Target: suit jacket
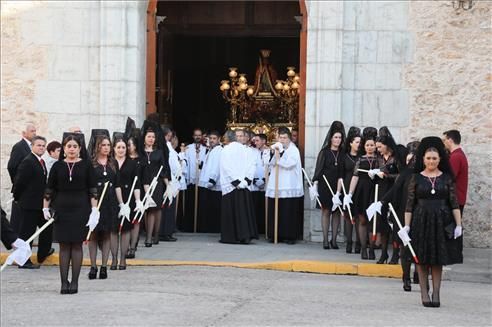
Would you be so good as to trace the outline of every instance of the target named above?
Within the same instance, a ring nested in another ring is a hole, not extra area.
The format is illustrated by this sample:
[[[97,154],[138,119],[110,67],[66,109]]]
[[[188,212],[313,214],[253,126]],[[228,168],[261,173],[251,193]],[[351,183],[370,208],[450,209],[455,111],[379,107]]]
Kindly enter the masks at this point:
[[[30,210],[41,210],[43,206],[43,199],[47,181],[47,173],[46,166],[43,167],[37,157],[32,152],[22,161],[17,170],[14,183],[13,193],[15,201],[18,201],[21,209]]]
[[[24,139],[22,139],[14,145],[11,152],[7,167],[11,180],[12,184],[14,183],[16,174],[18,167],[22,161],[27,155],[31,153],[31,149]]]
[[[12,248],[11,244],[17,240],[18,236],[13,230],[10,225],[9,221],[7,220],[5,211],[1,208],[1,240],[5,247],[9,250]]]

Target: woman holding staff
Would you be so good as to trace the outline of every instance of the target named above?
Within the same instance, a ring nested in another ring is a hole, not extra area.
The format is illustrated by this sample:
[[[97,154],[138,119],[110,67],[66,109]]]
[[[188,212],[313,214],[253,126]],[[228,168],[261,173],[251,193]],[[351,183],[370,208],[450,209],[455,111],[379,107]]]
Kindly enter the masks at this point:
[[[97,190],[92,167],[83,146],[84,134],[64,133],[59,161],[55,162],[51,169],[44,198],[43,210],[50,207],[54,209],[56,218],[54,225],[55,238],[59,243],[60,248],[59,259],[59,265],[61,281],[61,294],[74,294],[78,292],[78,283],[83,257],[82,243],[85,239],[88,230],[86,226],[88,217],[97,221],[99,214],[97,207]],[[71,264],[72,268],[71,282],[67,279]]]
[[[132,210],[133,214],[137,208],[143,209],[143,205],[140,199],[140,197],[143,197],[143,192],[141,186],[142,181],[141,160],[138,149],[139,131],[138,129],[131,131],[127,137],[127,160],[132,161],[136,168],[136,174],[138,177],[139,193],[139,198],[136,197],[135,205],[136,209]],[[131,259],[135,258],[135,253],[137,248],[140,230],[140,224],[136,223],[130,231],[130,246],[128,250],[128,254],[126,256],[127,259]],[[134,214],[131,215],[134,217]]]
[[[457,202],[454,177],[450,168],[448,158],[441,139],[437,137],[427,137],[422,140],[417,152],[415,164],[415,174],[411,177],[408,187],[408,196],[405,212],[405,225],[404,229],[409,235],[419,261],[417,268],[420,283],[422,304],[426,307],[440,307],[440,288],[442,276],[442,266],[463,263],[461,213]],[[429,293],[428,278],[429,270],[432,276],[432,301]]]
[[[310,192],[315,195],[319,195],[319,199],[322,205],[321,209],[322,213],[323,249],[339,249],[336,241],[340,222],[340,213],[333,204],[341,205],[340,196],[343,173],[343,156],[342,145],[345,139],[345,131],[343,123],[339,121],[334,121],[329,130],[322,147],[318,155],[313,182],[313,186]],[[331,188],[337,194],[331,194],[330,190],[323,177],[324,175],[327,180]],[[332,238],[329,243],[328,239],[330,224],[332,232]]]
[[[93,130],[90,144],[95,145],[92,149],[92,164],[99,194],[101,194],[104,184],[109,182],[104,198],[99,199],[102,201],[100,208],[101,215],[97,225],[89,240],[89,252],[91,264],[91,268],[88,277],[91,280],[96,278],[98,270],[96,261],[97,255],[98,245],[101,245],[102,261],[98,279],[107,279],[107,263],[109,258],[110,246],[110,233],[119,225],[118,214],[118,203],[122,203],[121,196],[121,190],[118,179],[117,165],[112,157],[112,150],[109,136],[104,133],[98,135],[98,130]],[[119,193],[117,198],[117,192]]]
[[[356,163],[359,157],[358,154],[361,140],[360,133],[360,129],[356,127],[350,127],[345,144],[343,163],[344,170],[343,171],[343,182],[346,191],[350,190],[350,184]],[[354,205],[350,209],[356,224],[352,224],[347,206],[344,211],[345,225],[345,235],[347,240],[346,245],[346,253],[352,253],[352,247],[353,243],[352,238],[354,227],[355,225],[355,233],[356,237],[355,250],[356,255],[361,252],[361,246],[360,239],[358,230],[359,220],[355,219],[358,214]]]
[[[120,211],[118,217],[118,224],[111,232],[111,252],[113,257],[111,266],[111,270],[115,270],[118,264],[118,250],[120,250],[120,260],[118,270],[126,270],[126,256],[130,243],[130,233],[135,225],[131,223],[135,213],[136,201],[140,201],[140,189],[138,177],[138,166],[136,161],[127,158],[127,149],[126,144],[123,138],[117,138],[114,142],[114,152],[119,178],[119,184],[121,191],[121,198]],[[135,183],[135,176],[137,179]],[[133,192],[131,192],[133,186]]]
[[[374,201],[375,183],[374,178],[373,171],[378,168],[378,161],[376,155],[376,130],[371,128],[365,128],[363,134],[362,143],[362,154],[355,164],[354,169],[353,176],[350,183],[349,193],[344,203],[352,203],[352,194],[354,198],[354,206],[357,214],[359,234],[361,245],[361,259],[368,260],[366,259],[375,260],[374,245],[374,241],[373,237],[369,237],[369,256],[367,251],[368,223],[368,218],[365,213],[366,208]],[[369,171],[372,173],[360,172],[359,169]]]
[[[163,198],[170,190],[168,186],[170,178],[169,159],[168,151],[167,147],[159,146],[164,140],[160,126],[156,123],[147,119],[142,126],[143,134],[142,138],[143,142],[142,169],[143,173],[142,182],[145,192],[148,192],[151,182],[158,173],[161,166],[163,167],[160,174],[157,178],[157,184],[150,200],[150,204],[145,217],[146,234],[145,247],[150,247],[154,244],[159,244],[159,233],[162,215],[161,207],[163,203]],[[166,191],[163,190],[166,186]],[[162,142],[157,139],[160,138]]]

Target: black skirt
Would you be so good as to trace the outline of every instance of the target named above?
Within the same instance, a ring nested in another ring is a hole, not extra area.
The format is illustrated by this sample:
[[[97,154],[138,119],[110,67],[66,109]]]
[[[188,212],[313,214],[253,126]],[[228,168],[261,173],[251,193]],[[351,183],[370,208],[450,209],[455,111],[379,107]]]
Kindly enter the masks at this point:
[[[265,234],[265,198],[265,192],[261,191],[254,191],[252,193],[255,210],[256,219],[258,231],[259,234]]]
[[[189,184],[187,190],[182,192],[184,195],[185,200],[184,203],[185,207],[184,214],[180,215],[181,216],[177,223],[178,223],[178,229],[182,232],[194,232],[194,218],[195,196],[195,184]],[[200,196],[197,200],[200,201]]]
[[[454,239],[452,235],[448,235],[445,229],[448,229],[452,233],[454,229],[454,219],[451,211],[445,200],[418,200],[413,212],[410,233],[411,243],[418,258],[420,264],[429,265],[447,265],[463,263],[463,238],[461,237]]]
[[[236,189],[222,197],[221,210],[221,243],[247,243],[254,239],[258,239],[256,220],[254,210],[254,206],[250,190],[244,189]]]
[[[199,199],[198,232],[207,233],[220,233],[220,228],[221,206],[222,195],[220,191],[213,191],[206,188],[199,188]]]
[[[298,239],[298,229],[301,217],[300,206],[302,197],[300,198],[279,198],[278,211],[278,241],[294,241]],[[268,238],[272,240],[274,239],[274,225],[275,203],[275,198],[268,198]]]
[[[162,220],[159,235],[162,236],[172,236],[175,231],[176,227],[176,206],[177,196],[170,205],[168,205],[169,201],[166,201],[163,206],[161,210],[162,210]]]
[[[63,192],[58,193],[53,205],[55,212],[54,232],[55,240],[62,243],[77,242],[83,242],[86,238],[88,231],[88,227],[86,227],[91,211],[90,201],[86,190],[77,191]]]

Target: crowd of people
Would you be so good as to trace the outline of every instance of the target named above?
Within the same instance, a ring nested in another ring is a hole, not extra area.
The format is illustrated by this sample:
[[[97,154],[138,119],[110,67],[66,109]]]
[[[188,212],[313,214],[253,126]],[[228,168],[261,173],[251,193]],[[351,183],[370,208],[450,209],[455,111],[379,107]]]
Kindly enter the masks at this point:
[[[23,139],[14,146],[7,166],[12,182],[13,203],[10,222],[12,229],[3,227],[5,222],[2,210],[2,239],[8,248],[17,247],[50,219],[54,217],[54,228],[49,227],[40,234],[37,254],[39,264],[53,253],[52,241],[60,243],[59,258],[62,295],[78,293],[78,281],[83,258],[82,243],[88,241],[91,266],[88,275],[89,279],[107,279],[108,262],[111,255],[110,270],[126,270],[126,260],[135,258],[140,234],[144,234],[144,247],[151,247],[162,242],[175,242],[175,231],[219,233],[221,243],[248,244],[263,233],[270,242],[293,244],[301,238],[302,214],[304,193],[303,172],[296,136],[286,127],[279,128],[273,142],[268,142],[267,135],[240,129],[226,131],[223,136],[215,130],[205,134],[198,128],[193,131],[193,142],[187,146],[179,142],[175,131],[161,126],[150,116],[139,129],[127,125],[126,132],[110,134],[104,129],[92,130],[88,147],[79,127],[64,133],[61,143],[54,141],[46,145],[46,139],[36,134],[35,126],[29,124],[23,134]],[[411,291],[410,266],[412,261],[417,264],[413,282],[420,282],[423,306],[438,306],[442,266],[462,262],[462,230],[461,217],[466,200],[467,174],[467,160],[460,147],[461,135],[456,129],[445,132],[443,138],[429,137],[403,145],[396,143],[388,128],[351,127],[346,134],[344,124],[336,120],[331,126],[318,155],[312,180],[307,176],[310,197],[321,211],[323,249],[339,249],[337,237],[343,221],[346,252],[360,254],[362,260],[376,260],[376,249],[382,250],[377,263],[401,264],[403,271],[403,289]],[[40,268],[28,259],[20,268]],[[429,294],[428,273],[432,275],[432,298]],[[98,249],[101,253],[101,266],[97,266],[96,260]],[[10,234],[4,238],[4,230],[18,234],[18,238]],[[410,239],[415,253],[409,254]],[[391,258],[388,249],[392,245]]]

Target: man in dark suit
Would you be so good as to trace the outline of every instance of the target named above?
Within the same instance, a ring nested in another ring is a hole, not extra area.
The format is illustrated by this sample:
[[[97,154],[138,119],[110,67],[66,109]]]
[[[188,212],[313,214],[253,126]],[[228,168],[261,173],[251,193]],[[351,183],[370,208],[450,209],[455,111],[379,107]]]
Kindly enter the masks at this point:
[[[27,124],[25,129],[22,133],[22,139],[13,146],[8,163],[7,167],[10,177],[13,186],[16,174],[18,167],[22,161],[31,151],[31,142],[33,137],[36,136],[36,127],[32,124]],[[11,217],[10,223],[13,229],[16,233],[19,233],[22,222],[22,218],[20,210],[17,203],[13,202],[12,203]]]
[[[20,239],[27,240],[36,231],[36,227],[42,227],[46,222],[42,209],[44,195],[47,179],[47,170],[43,159],[41,158],[45,151],[46,143],[46,138],[39,136],[35,136],[32,140],[32,152],[26,156],[19,166],[16,173],[13,190],[14,196],[14,201],[18,202],[23,217],[20,232]],[[50,255],[55,251],[51,248],[52,242],[52,229],[50,225],[39,237],[37,259],[41,263]],[[19,268],[34,268],[35,266],[29,261],[24,265]]]

